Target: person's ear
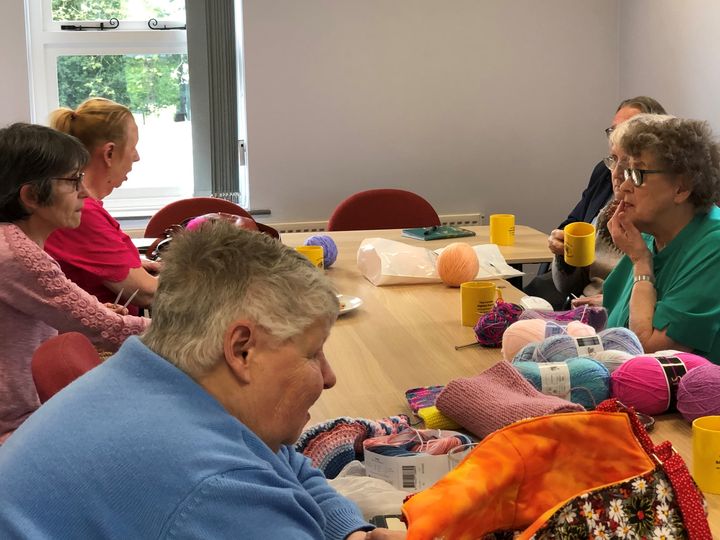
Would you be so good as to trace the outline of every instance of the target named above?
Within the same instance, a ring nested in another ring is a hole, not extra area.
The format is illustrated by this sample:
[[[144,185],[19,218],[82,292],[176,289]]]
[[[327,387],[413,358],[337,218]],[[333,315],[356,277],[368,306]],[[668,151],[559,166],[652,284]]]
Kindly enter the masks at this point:
[[[23,206],[28,212],[32,214],[34,210],[40,206],[38,202],[37,191],[36,186],[29,184],[24,184],[20,189],[19,193],[19,197],[20,201]]]
[[[246,320],[239,320],[232,323],[226,332],[223,344],[224,348],[224,359],[229,368],[240,381],[245,383],[249,383],[251,379],[251,357],[256,341],[255,333],[257,330],[252,323]]]
[[[102,145],[101,150],[103,161],[107,167],[110,167],[112,163],[112,159],[116,148],[115,142],[109,141]]]
[[[675,191],[674,200],[677,204],[681,204],[686,202],[692,192],[691,183],[687,175],[680,175],[678,181],[675,186]]]

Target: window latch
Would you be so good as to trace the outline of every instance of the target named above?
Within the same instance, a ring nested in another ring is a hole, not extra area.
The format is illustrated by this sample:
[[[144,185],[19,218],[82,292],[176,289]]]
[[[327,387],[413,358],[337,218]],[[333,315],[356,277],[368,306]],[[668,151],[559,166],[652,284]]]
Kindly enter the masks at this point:
[[[169,27],[164,23],[161,28],[157,19],[152,18],[147,21],[148,27],[152,30],[186,30],[186,25],[171,27]]]
[[[99,25],[69,24],[64,24],[60,26],[61,30],[69,31],[73,31],[96,30],[100,31],[116,29],[119,27],[119,20],[116,18],[110,18],[107,24],[104,22],[99,22]]]

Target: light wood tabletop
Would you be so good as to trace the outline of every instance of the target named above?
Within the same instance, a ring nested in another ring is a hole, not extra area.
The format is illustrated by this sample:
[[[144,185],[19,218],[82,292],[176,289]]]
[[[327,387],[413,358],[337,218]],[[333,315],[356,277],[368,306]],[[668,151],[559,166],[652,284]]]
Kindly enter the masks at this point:
[[[339,317],[324,350],[337,376],[337,386],[324,392],[311,410],[311,424],[341,416],[368,418],[374,419],[401,413],[411,414],[404,394],[406,390],[420,386],[445,385],[453,378],[475,375],[501,360],[500,350],[476,346],[457,351],[454,346],[475,342],[473,330],[460,324],[460,290],[440,284],[406,285],[375,287],[361,275],[356,263],[356,251],[363,238],[384,237],[436,249],[451,241],[422,242],[400,237],[398,231],[355,231],[324,233],[333,237],[339,248],[338,261],[325,272],[336,286],[338,293],[362,298],[363,305]],[[691,426],[676,414],[657,417],[655,428],[651,434],[656,443],[669,439],[692,470]],[[538,262],[542,257],[541,239],[547,252],[547,236],[528,227],[516,227],[516,247],[500,248],[509,263]],[[713,536],[720,539],[720,495],[706,494]],[[517,302],[524,294],[505,281],[499,280],[505,300]],[[281,240],[289,246],[301,245],[309,233],[282,234]],[[473,244],[487,242],[487,227],[471,227],[479,233],[476,237],[459,239]]]

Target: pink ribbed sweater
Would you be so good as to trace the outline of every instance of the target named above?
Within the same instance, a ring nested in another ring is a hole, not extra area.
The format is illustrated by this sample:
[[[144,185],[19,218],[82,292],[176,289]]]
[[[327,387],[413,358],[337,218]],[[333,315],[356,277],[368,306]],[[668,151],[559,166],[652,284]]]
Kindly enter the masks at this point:
[[[147,318],[118,315],[105,307],[95,298],[66,278],[58,264],[16,226],[8,223],[0,223],[0,332],[0,444],[40,405],[32,378],[30,365],[33,353],[41,343],[60,332],[77,331],[86,335],[95,344],[114,351],[128,336],[142,332],[150,322]]]

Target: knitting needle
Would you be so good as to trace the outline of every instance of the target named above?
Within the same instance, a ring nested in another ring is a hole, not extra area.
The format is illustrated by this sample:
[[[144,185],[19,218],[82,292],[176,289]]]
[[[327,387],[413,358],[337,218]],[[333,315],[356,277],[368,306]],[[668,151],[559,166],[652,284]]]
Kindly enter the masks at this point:
[[[454,346],[455,348],[455,350],[459,350],[467,348],[474,346],[480,345],[480,343],[476,341],[476,342],[471,343],[463,345],[458,346]]]
[[[137,294],[139,291],[139,289],[137,289],[128,299],[123,306],[123,307],[127,307],[131,302]]]
[[[118,294],[114,302],[114,304],[116,304],[117,305],[120,300],[122,295],[124,291],[124,290],[122,287]]]

